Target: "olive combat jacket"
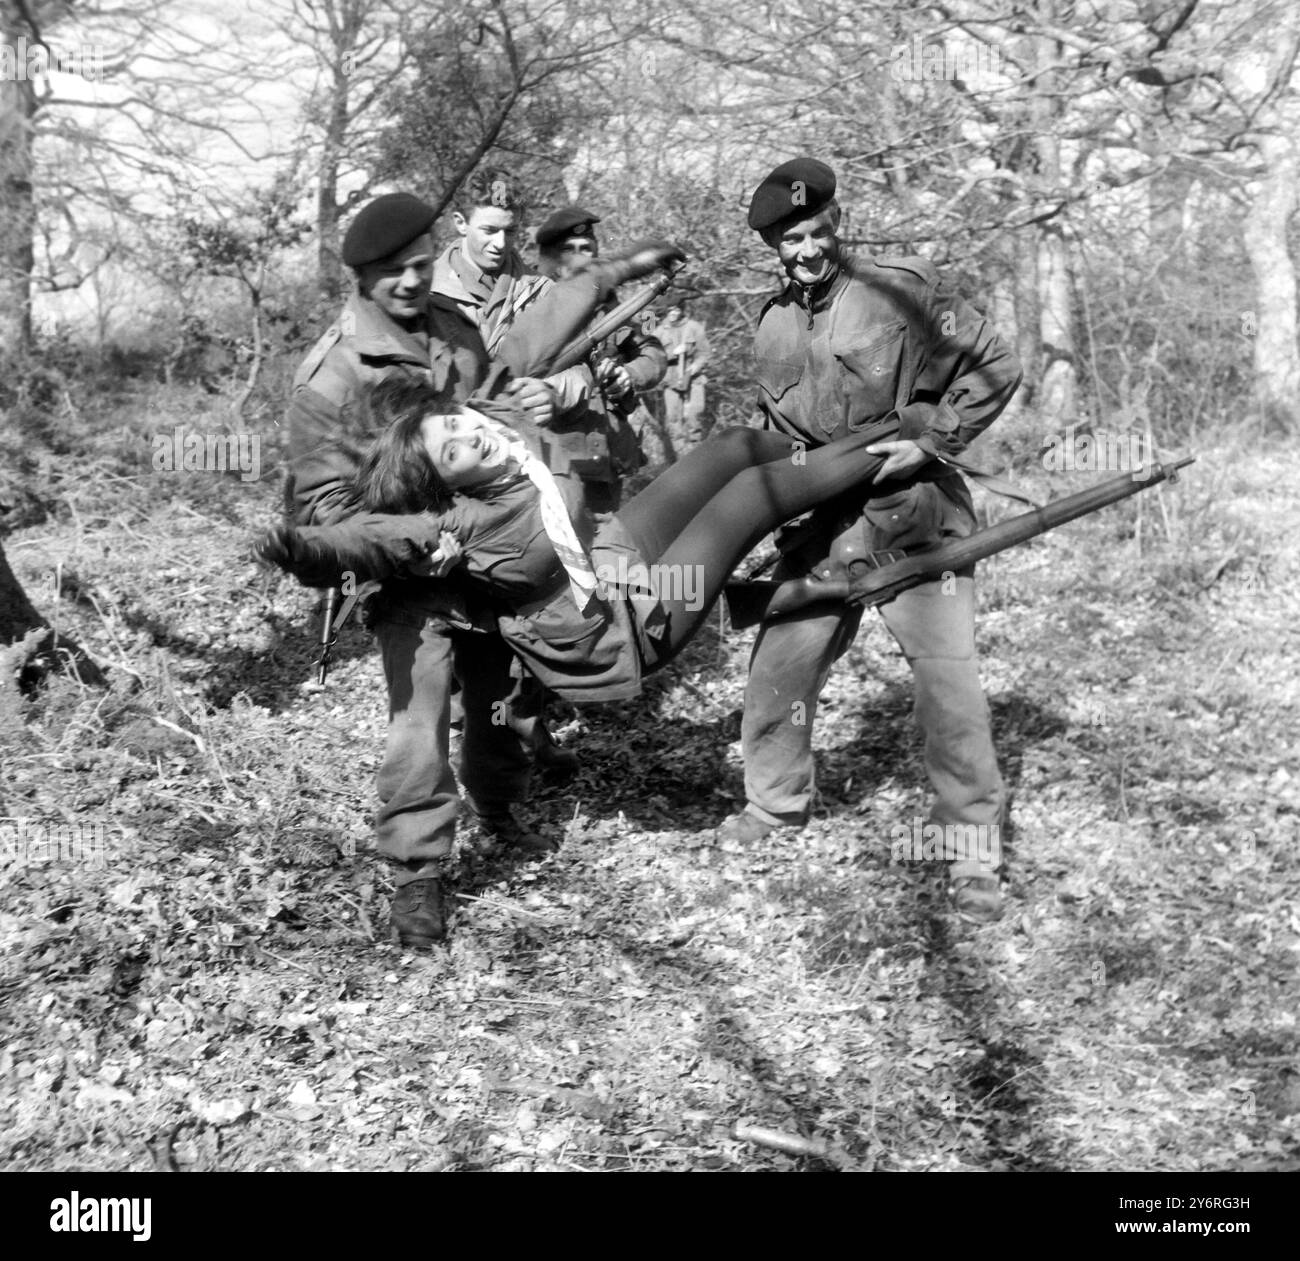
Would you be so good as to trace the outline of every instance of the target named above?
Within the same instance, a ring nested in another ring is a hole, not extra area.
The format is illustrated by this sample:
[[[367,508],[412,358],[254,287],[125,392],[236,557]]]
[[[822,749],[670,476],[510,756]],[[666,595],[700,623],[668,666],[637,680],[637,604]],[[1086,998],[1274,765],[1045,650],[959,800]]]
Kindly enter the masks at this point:
[[[563,453],[569,467],[584,481],[612,485],[624,474],[636,471],[644,461],[637,436],[627,417],[636,406],[610,397],[597,383],[589,366],[581,364],[545,378],[556,394],[556,415],[551,427],[558,438],[551,449]],[[495,279],[485,277],[464,257],[460,240],[453,242],[435,261],[432,286],[434,294],[452,302],[466,320],[476,324],[489,350],[501,343],[512,325],[555,289],[556,281],[548,277],[524,272],[515,256]],[[667,363],[658,341],[627,328],[610,337],[611,353],[628,371],[634,392],[648,389],[662,378]],[[480,286],[492,290],[486,300],[470,291],[462,277],[463,271],[480,277]],[[616,304],[612,293],[604,306],[607,311]]]
[[[575,473],[584,481],[613,487],[621,477],[635,473],[645,462],[638,436],[629,419],[636,406],[636,394],[652,387],[662,379],[667,365],[665,353],[656,337],[641,333],[634,325],[620,329],[605,342],[605,350],[590,357],[594,359],[604,352],[627,371],[632,390],[626,397],[596,383],[590,366],[580,367],[590,380],[590,398],[583,404],[561,414],[553,426],[557,447],[564,451]]]
[[[930,262],[917,258],[859,260],[847,255],[825,292],[813,296],[792,283],[763,308],[755,340],[758,411],[763,424],[816,446],[864,428],[897,410],[901,439],[913,439],[933,455],[957,455],[999,416],[1023,377],[1018,359],[982,316],[961,298]],[[894,483],[869,496],[861,491],[818,509],[797,550],[786,554],[785,573],[791,575],[842,565],[849,557],[886,549],[924,550],[946,537],[964,537],[974,529],[973,507],[963,478],[932,462],[907,484]]]
[[[354,294],[347,302],[338,320],[326,331],[296,373],[288,416],[291,466],[286,484],[286,511],[297,524],[331,523],[345,513],[350,483],[372,436],[365,425],[363,402],[367,389],[396,376],[424,379],[450,404],[463,402],[487,375],[489,360],[475,326],[461,317],[453,304],[436,298],[430,303],[426,329],[409,333],[371,302]]]

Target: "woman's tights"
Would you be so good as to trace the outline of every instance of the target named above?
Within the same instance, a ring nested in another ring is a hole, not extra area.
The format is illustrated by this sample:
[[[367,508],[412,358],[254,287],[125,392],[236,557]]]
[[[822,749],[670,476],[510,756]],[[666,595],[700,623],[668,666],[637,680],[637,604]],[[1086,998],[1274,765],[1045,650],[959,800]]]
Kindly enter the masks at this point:
[[[889,425],[879,425],[813,450],[785,436],[746,428],[732,428],[691,451],[617,513],[651,571],[651,585],[668,619],[651,669],[661,668],[683,648],[707,615],[738,562],[766,534],[787,521],[873,477],[888,457],[866,454],[864,447],[897,435]]]

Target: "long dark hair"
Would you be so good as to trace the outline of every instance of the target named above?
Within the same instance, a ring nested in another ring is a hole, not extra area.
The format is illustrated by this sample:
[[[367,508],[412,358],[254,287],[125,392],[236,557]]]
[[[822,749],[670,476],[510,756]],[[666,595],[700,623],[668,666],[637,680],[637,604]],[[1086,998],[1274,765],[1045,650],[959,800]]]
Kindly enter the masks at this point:
[[[453,493],[433,467],[421,430],[423,419],[431,413],[451,410],[439,393],[423,380],[400,378],[383,381],[367,391],[364,401],[367,424],[377,435],[354,480],[352,498],[356,505],[371,512],[414,513],[429,510],[440,511],[450,507]]]

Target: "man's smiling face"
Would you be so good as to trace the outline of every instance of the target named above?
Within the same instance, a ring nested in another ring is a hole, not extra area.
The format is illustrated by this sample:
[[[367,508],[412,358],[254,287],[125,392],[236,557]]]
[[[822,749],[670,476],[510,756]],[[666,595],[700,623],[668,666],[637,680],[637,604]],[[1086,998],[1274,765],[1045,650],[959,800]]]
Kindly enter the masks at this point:
[[[816,285],[829,277],[839,262],[840,248],[836,234],[839,221],[838,207],[833,205],[808,218],[790,222],[772,229],[765,238],[776,250],[788,278],[801,286]]]
[[[498,274],[506,262],[513,247],[517,233],[516,213],[511,209],[494,206],[478,206],[473,209],[468,218],[457,212],[453,217],[453,221],[463,240],[465,256],[481,270],[490,275]]]
[[[425,233],[387,258],[363,265],[358,272],[360,289],[382,310],[395,320],[404,321],[415,319],[424,313],[427,306],[432,277],[433,251],[431,238]]]

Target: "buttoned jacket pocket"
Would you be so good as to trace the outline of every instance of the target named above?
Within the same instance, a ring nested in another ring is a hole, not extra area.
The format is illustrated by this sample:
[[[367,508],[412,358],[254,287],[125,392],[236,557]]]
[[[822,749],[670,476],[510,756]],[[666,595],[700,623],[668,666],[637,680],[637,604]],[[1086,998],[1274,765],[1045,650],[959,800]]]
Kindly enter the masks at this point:
[[[839,361],[842,390],[850,406],[850,429],[859,430],[876,421],[894,409],[905,367],[906,339],[906,323],[899,321],[859,332],[832,346],[832,352]]]
[[[868,499],[862,509],[869,526],[869,547],[874,550],[922,548],[938,542],[941,534],[945,505],[941,492],[932,483],[918,483],[896,493]]]

